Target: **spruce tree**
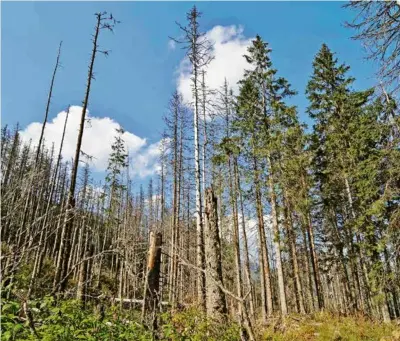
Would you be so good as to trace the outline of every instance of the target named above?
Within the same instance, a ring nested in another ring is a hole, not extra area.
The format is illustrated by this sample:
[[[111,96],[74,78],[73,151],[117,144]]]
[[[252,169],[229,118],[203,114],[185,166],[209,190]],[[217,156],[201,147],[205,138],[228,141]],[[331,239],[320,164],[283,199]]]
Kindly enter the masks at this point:
[[[277,70],[273,68],[270,56],[271,49],[258,35],[252,43],[245,56],[250,68],[245,71],[244,79],[241,83],[241,93],[239,97],[239,104],[244,106],[239,110],[237,127],[241,126],[246,131],[251,131],[254,157],[266,163],[268,169],[267,180],[268,196],[271,209],[271,213],[273,233],[273,243],[275,247],[280,307],[282,315],[287,315],[287,306],[285,288],[285,280],[283,271],[281,251],[281,232],[279,227],[278,216],[279,212],[277,192],[277,171],[276,167],[277,155],[276,151],[278,146],[277,141],[280,132],[285,126],[291,110],[284,102],[286,98],[295,94],[287,80],[282,77],[277,77]],[[257,198],[259,223],[262,227],[259,233],[262,240],[264,234],[262,200]],[[259,182],[257,171],[258,165],[255,159],[253,165],[255,183]],[[268,270],[267,260],[268,255],[264,251],[265,277]],[[255,197],[261,196],[261,189],[255,190],[260,192]],[[266,249],[266,245],[260,245],[261,249]],[[252,107],[250,111],[246,109],[249,105]]]
[[[373,159],[379,149],[378,143],[379,125],[376,118],[371,117],[369,103],[373,90],[355,91],[350,88],[355,79],[347,75],[349,67],[339,63],[325,43],[315,58],[313,75],[307,86],[307,93],[310,103],[308,112],[315,121],[313,136],[312,148],[314,156],[314,170],[320,197],[323,203],[322,208],[323,215],[330,221],[332,230],[327,233],[336,234],[340,238],[336,243],[343,258],[343,262],[348,264],[350,276],[350,291],[353,309],[361,307],[370,311],[371,275],[368,274],[372,264],[378,264],[379,255],[369,258],[370,252],[364,248],[368,233],[365,221],[366,208],[363,202],[367,200],[368,194],[364,192],[365,186],[370,187],[377,165]],[[364,172],[368,169],[370,180],[357,174],[357,170]],[[377,246],[377,240],[369,238],[368,247]],[[368,155],[362,155],[366,150]]]

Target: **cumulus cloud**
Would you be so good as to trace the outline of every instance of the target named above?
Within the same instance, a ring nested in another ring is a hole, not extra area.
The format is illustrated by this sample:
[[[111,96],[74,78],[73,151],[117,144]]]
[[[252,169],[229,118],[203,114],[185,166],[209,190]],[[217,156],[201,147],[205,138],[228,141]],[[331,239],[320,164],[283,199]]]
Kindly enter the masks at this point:
[[[250,68],[243,55],[247,53],[247,48],[251,43],[254,38],[246,38],[243,34],[243,27],[234,25],[230,26],[218,26],[214,27],[206,33],[206,37],[213,45],[212,53],[213,59],[207,67],[205,79],[208,87],[212,89],[218,89],[223,85],[225,78],[236,95],[238,91],[238,86],[237,82],[242,78],[244,70]],[[178,71],[177,85],[178,91],[182,93],[184,101],[188,103],[192,102],[190,65],[188,59],[184,58],[181,62]]]
[[[102,171],[106,170],[109,156],[111,152],[111,146],[114,140],[116,133],[116,129],[120,128],[120,124],[112,119],[108,117],[101,118],[92,116],[87,112],[81,151],[93,157],[91,165],[95,171]],[[130,174],[134,176],[143,177],[154,174],[159,169],[158,160],[160,152],[161,141],[151,144],[149,144],[145,138],[142,138],[130,132],[125,131],[122,137],[125,142],[127,151],[129,152],[131,169]],[[82,110],[82,106],[71,106],[69,113],[62,154],[64,159],[69,160],[74,157]],[[57,152],[60,146],[62,133],[66,116],[66,111],[62,111],[46,125],[44,137],[46,147],[50,149],[53,143]],[[37,122],[33,122],[26,127],[21,133],[22,138],[26,143],[31,139],[33,144],[37,143],[41,134],[42,123]]]

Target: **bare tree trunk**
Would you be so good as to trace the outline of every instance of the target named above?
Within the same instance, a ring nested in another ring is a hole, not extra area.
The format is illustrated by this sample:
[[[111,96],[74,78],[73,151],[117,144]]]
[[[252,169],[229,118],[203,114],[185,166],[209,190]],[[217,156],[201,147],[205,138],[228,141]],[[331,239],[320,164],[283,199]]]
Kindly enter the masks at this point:
[[[358,270],[356,276],[357,282],[359,289],[360,294],[359,294],[362,305],[364,310],[370,312],[371,308],[370,307],[369,296],[370,288],[368,276],[368,271],[365,262],[366,257],[362,247],[358,247],[358,262],[356,262],[356,269],[359,262],[359,264],[363,285],[363,289],[361,286],[358,274]],[[346,192],[350,209],[351,215],[353,222],[357,218],[356,213],[354,208],[353,197],[351,191],[349,182],[347,176],[344,177],[345,182]],[[356,237],[356,241],[361,245],[361,240],[360,233],[356,231],[355,233]]]
[[[293,270],[295,289],[295,293],[297,309],[299,313],[304,314],[305,312],[303,297],[303,292],[299,272],[298,262],[296,248],[296,237],[293,228],[293,223],[291,217],[291,208],[289,204],[288,200],[285,200],[285,207],[284,211],[285,217],[285,224],[287,231],[291,256],[291,261]]]
[[[206,97],[205,74],[205,72],[204,68],[201,72],[202,78],[201,83],[202,99],[201,104],[202,102],[203,126],[203,134],[202,157],[203,155],[202,162],[202,192],[205,193],[206,185],[206,173],[207,147],[208,141],[207,134],[207,130],[206,107],[206,102],[207,98]],[[203,207],[205,207],[205,197],[204,195],[203,202]],[[203,222],[204,220],[204,213],[203,211]]]
[[[318,263],[318,259],[315,247],[313,229],[310,213],[309,212],[305,212],[306,229],[307,233],[308,240],[310,253],[312,267],[313,269],[314,281],[317,297],[319,310],[324,308],[324,302],[323,295],[321,287],[321,282],[319,268]],[[306,194],[306,199],[308,202],[309,198],[307,196],[308,193],[306,183],[304,177],[304,173],[301,177],[302,184]]]
[[[241,299],[243,298],[242,279],[241,265],[240,248],[239,224],[238,217],[237,194],[236,181],[234,186],[232,170],[232,155],[228,155],[228,170],[230,194],[230,198],[233,218],[233,243],[235,255],[236,279],[236,295]],[[242,325],[243,315],[241,302],[238,302],[238,317],[239,325]]]
[[[249,255],[248,241],[247,237],[246,226],[246,220],[244,212],[244,207],[241,189],[238,169],[237,158],[234,158],[234,168],[235,178],[237,189],[239,196],[241,215],[241,223],[243,239],[245,256],[245,268],[247,284],[247,289],[250,291],[249,296],[250,314],[252,318],[254,315],[254,307],[253,288],[251,279],[251,275]]]
[[[196,193],[196,211],[197,233],[197,266],[202,269],[204,269],[205,260],[204,249],[204,229],[202,215],[201,183],[199,152],[199,130],[198,123],[199,125],[198,104],[198,93],[197,84],[198,72],[197,67],[194,67],[194,81],[193,79],[195,105],[194,114],[194,137],[195,171]],[[205,277],[204,273],[200,272],[199,275],[197,288],[198,300],[200,307],[204,309],[206,300],[205,293]]]
[[[41,233],[39,239],[39,243],[35,259],[31,277],[28,291],[27,296],[29,298],[32,292],[34,283],[36,278],[40,271],[42,262],[46,248],[44,244],[48,241],[46,237],[48,229],[46,225],[49,219],[48,217],[49,215],[50,207],[53,203],[53,197],[57,182],[59,169],[62,156],[62,151],[65,135],[66,128],[69,114],[69,106],[66,113],[66,114],[60,146],[51,187],[50,193],[48,199],[46,208],[44,221],[43,221]]]
[[[147,265],[147,269],[144,287],[142,313],[142,321],[151,326],[156,331],[157,325],[156,316],[160,293],[159,290],[160,279],[161,257],[162,236],[161,232],[150,231],[149,247]]]
[[[307,230],[308,240],[310,252],[311,262],[313,270],[314,278],[314,282],[317,294],[318,305],[319,309],[323,309],[324,307],[324,301],[321,286],[320,271],[319,273],[318,259],[315,247],[314,240],[313,229],[311,223],[311,219],[308,215],[307,220]]]
[[[267,316],[271,315],[273,311],[271,279],[269,261],[268,252],[265,234],[264,221],[264,215],[263,210],[258,167],[256,158],[253,156],[253,173],[255,189],[256,203],[256,207],[258,222],[259,249],[259,254],[261,274],[261,304],[262,318],[265,323],[267,320]]]
[[[35,161],[35,164],[39,163],[38,162],[39,157],[41,149],[43,139],[45,128],[47,122],[50,105],[53,89],[55,78],[59,65],[59,63],[61,52],[62,40],[59,45],[59,47],[56,62],[52,76],[49,92],[48,97],[45,113],[45,116],[43,121],[42,128],[37,149]]]
[[[2,177],[2,184],[1,188],[2,194],[4,194],[7,187],[12,170],[13,167],[18,156],[18,151],[20,144],[19,126],[17,125],[13,139],[11,150],[9,154],[7,165],[4,177]]]
[[[82,236],[83,240],[81,241],[82,245],[82,249],[79,253],[81,264],[79,265],[78,276],[76,299],[80,301],[84,307],[86,300],[86,289],[87,285],[86,282],[87,278],[88,262],[86,259],[89,257],[88,242],[89,234],[85,226],[86,224],[84,216],[83,223],[81,229]]]
[[[268,177],[268,181],[270,193],[271,214],[272,218],[273,238],[273,242],[275,250],[276,256],[276,263],[278,280],[279,296],[280,306],[282,315],[285,316],[287,315],[287,308],[284,277],[283,271],[281,254],[280,233],[278,224],[277,209],[276,195],[275,193],[274,184],[271,161],[268,156],[268,162],[270,169],[270,173]]]
[[[335,215],[332,208],[330,212],[332,228],[334,233],[333,234],[334,241],[336,245],[337,253],[339,260],[343,270],[342,274],[343,280],[343,286],[345,295],[346,307],[345,307],[347,312],[349,309],[349,302],[353,307],[356,305],[355,301],[356,297],[355,288],[350,278],[349,273],[347,266],[347,261],[346,261],[343,249],[343,243],[340,237],[339,230],[336,221]]]
[[[183,27],[178,24],[184,36],[183,41],[175,40],[179,43],[183,43],[187,50],[190,62],[192,66],[192,87],[193,109],[194,120],[193,124],[194,134],[194,156],[195,168],[196,200],[196,216],[197,238],[197,265],[199,269],[205,269],[204,242],[204,226],[202,208],[201,178],[199,134],[199,90],[198,86],[200,70],[210,62],[208,42],[199,30],[199,25],[198,20],[201,15],[197,10],[196,6],[192,6],[194,7],[187,13],[188,27]],[[205,277],[204,272],[199,271],[197,285],[197,297],[199,306],[204,310],[205,308]]]
[[[76,180],[78,172],[79,160],[85,123],[86,113],[88,105],[91,84],[93,77],[93,73],[95,58],[98,51],[98,38],[102,23],[103,17],[101,13],[96,14],[97,20],[93,42],[93,46],[91,59],[89,67],[86,91],[83,103],[80,125],[75,153],[74,162],[71,172],[71,177],[69,190],[66,207],[66,214],[61,235],[61,240],[53,286],[53,291],[57,292],[59,290],[63,291],[67,284],[67,278],[61,283],[59,282],[64,278],[68,271],[67,269],[69,257],[71,250],[71,242],[70,240],[73,223],[73,212],[75,204],[74,196],[75,194]]]
[[[227,307],[225,295],[221,288],[223,286],[223,282],[221,258],[221,246],[218,229],[218,224],[217,201],[212,189],[208,188],[206,191],[206,202],[205,215],[206,219],[205,240],[206,269],[207,311],[207,315],[219,321],[223,321],[226,320]]]
[[[400,316],[400,307],[398,298],[396,290],[396,285],[393,280],[391,280],[388,286],[389,286],[388,290],[390,293],[392,297],[393,303],[393,312],[392,314],[394,318],[399,318]],[[390,261],[387,246],[385,246],[383,251],[385,263],[386,273],[390,276],[395,276]]]
[[[160,192],[160,221],[159,228],[160,232],[164,224],[165,202],[165,147],[164,143],[161,148],[161,152],[160,161],[161,165],[160,178],[161,185]],[[167,272],[168,268],[168,264],[166,260],[167,256],[162,253],[161,256],[161,264],[162,268],[161,271],[163,275],[160,285],[160,299],[163,300],[164,291],[164,287],[168,287],[168,283],[166,283]],[[134,256],[136,258],[136,251]]]
[[[171,244],[171,267],[169,283],[169,299],[172,305],[175,306],[176,300],[176,293],[178,270],[178,242],[177,238],[178,234],[178,198],[179,200],[178,185],[178,128],[180,104],[180,101],[178,93],[174,93],[173,98],[171,104],[171,108],[173,112],[173,138],[172,136],[173,144],[173,211],[172,215]]]

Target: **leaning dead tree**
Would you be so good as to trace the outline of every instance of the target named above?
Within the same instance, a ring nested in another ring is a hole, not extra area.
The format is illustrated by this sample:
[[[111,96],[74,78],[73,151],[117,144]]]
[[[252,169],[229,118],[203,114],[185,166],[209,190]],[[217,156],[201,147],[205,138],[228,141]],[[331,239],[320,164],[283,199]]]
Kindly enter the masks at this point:
[[[113,32],[114,25],[118,23],[111,15],[107,15],[107,11],[100,13],[95,13],[96,21],[95,32],[92,40],[93,44],[92,52],[89,66],[85,96],[83,102],[81,118],[76,148],[71,173],[70,183],[66,205],[66,213],[61,236],[61,241],[57,259],[56,272],[54,279],[54,286],[53,290],[57,291],[59,290],[63,291],[65,289],[68,279],[64,279],[68,271],[68,265],[71,249],[71,234],[73,223],[73,212],[75,205],[75,191],[78,172],[79,161],[86,118],[87,107],[88,107],[90,91],[92,82],[94,79],[94,65],[97,54],[101,53],[107,56],[109,51],[99,49],[98,40],[101,30],[108,30]]]
[[[44,133],[48,117],[50,106],[52,95],[54,83],[57,71],[60,65],[60,56],[61,54],[62,40],[59,45],[57,57],[56,59],[56,63],[54,68],[50,85],[46,107],[45,114],[42,126],[42,128],[36,153],[35,163],[37,164],[39,157],[43,141]]]

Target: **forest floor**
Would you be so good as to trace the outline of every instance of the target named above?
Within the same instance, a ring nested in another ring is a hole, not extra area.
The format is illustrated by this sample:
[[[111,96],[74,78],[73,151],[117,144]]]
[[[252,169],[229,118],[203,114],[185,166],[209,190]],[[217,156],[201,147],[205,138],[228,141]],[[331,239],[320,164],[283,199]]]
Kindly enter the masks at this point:
[[[286,341],[298,340],[311,341],[356,341],[361,340],[376,341],[400,341],[400,321],[396,321],[391,323],[383,323],[379,321],[373,321],[361,316],[351,316],[347,317],[337,316],[326,313],[319,313],[311,316],[290,316],[283,321],[278,321],[265,329],[261,334],[261,340]]]

